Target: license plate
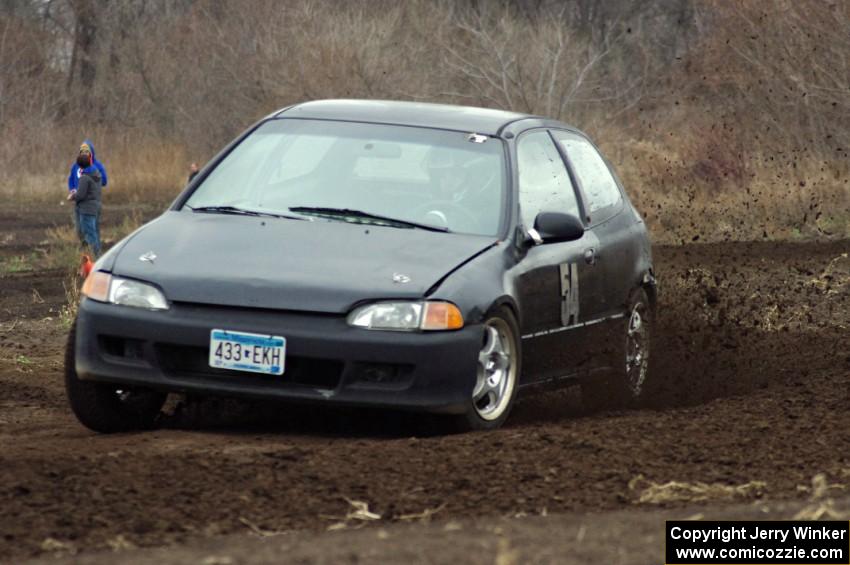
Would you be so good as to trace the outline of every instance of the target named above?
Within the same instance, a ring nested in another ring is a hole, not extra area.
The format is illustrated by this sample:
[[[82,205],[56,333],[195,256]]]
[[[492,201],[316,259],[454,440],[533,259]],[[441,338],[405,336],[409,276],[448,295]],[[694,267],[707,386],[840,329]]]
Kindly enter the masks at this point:
[[[274,336],[213,329],[211,332],[210,343],[209,366],[216,368],[279,375],[283,374],[284,370],[286,339],[280,336]]]

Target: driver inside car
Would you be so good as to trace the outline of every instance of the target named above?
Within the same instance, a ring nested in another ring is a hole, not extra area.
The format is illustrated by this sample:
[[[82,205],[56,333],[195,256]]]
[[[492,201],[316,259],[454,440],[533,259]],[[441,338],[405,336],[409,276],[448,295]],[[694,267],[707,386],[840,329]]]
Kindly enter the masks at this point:
[[[426,159],[426,169],[430,183],[431,197],[432,201],[425,206],[427,210],[423,217],[424,222],[438,226],[452,228],[452,222],[462,222],[467,214],[461,215],[457,213],[458,208],[466,208],[462,203],[468,187],[468,171],[460,161],[457,152],[444,149],[433,149]]]

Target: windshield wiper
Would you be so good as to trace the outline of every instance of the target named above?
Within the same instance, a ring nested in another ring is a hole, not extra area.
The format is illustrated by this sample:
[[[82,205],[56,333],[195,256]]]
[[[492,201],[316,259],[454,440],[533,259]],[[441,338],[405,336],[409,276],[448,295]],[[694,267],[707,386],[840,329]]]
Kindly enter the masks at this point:
[[[269,217],[302,220],[307,220],[307,218],[296,216],[262,211],[250,210],[229,205],[217,206],[212,206],[192,207],[187,205],[187,207],[194,212],[205,213],[217,213],[238,215],[255,216]]]
[[[330,218],[341,218],[348,217],[369,220],[392,227],[416,228],[430,231],[443,232],[451,232],[447,227],[437,226],[389,217],[358,210],[343,208],[321,207],[298,206],[288,208],[293,212]]]

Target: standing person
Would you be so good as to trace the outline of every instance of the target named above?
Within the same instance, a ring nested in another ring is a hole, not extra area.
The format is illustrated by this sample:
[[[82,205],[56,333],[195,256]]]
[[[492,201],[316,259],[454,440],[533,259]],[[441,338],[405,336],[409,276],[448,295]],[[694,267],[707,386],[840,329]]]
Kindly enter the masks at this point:
[[[99,256],[101,249],[99,230],[99,218],[101,206],[101,194],[103,181],[98,167],[94,165],[93,153],[85,153],[81,152],[75,165],[80,169],[80,174],[77,180],[77,188],[69,193],[67,200],[74,200],[76,214],[79,230],[86,245],[88,245],[95,259]]]
[[[190,183],[198,173],[199,172],[199,168],[197,164],[198,163],[193,162],[190,166],[190,173],[188,177],[188,181],[186,182]]]
[[[95,150],[92,143],[89,139],[85,139],[80,147],[78,155],[89,155],[94,166],[99,171],[101,180],[101,187],[107,186],[107,177],[106,170],[102,163],[96,159]],[[68,190],[72,193],[77,190],[82,170],[76,161],[71,165],[68,180]],[[72,213],[74,224],[81,242],[85,243],[79,220],[76,206]],[[100,220],[98,212],[98,225]],[[73,200],[70,196],[68,199]]]

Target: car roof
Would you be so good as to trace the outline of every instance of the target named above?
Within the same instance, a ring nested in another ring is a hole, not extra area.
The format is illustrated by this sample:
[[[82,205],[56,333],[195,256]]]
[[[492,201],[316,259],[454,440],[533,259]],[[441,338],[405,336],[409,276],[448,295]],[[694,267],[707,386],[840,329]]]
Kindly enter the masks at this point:
[[[540,117],[527,114],[477,107],[402,101],[364,100],[325,100],[306,102],[282,109],[276,113],[274,117],[352,121],[426,127],[492,135],[498,135],[503,127],[515,121]]]

